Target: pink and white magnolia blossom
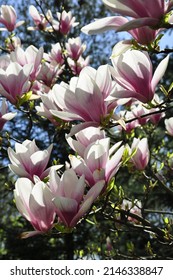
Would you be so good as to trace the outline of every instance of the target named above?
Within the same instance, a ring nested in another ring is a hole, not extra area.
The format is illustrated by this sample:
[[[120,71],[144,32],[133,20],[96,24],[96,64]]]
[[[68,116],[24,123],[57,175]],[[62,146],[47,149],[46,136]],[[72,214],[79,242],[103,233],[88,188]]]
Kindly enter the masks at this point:
[[[173,117],[172,117],[168,119],[165,119],[165,124],[166,130],[169,135],[173,136]]]
[[[74,18],[71,11],[67,12],[64,10],[63,9],[62,13],[57,12],[57,15],[58,21],[54,19],[52,21],[53,28],[58,31],[64,35],[67,35],[70,31],[72,28],[73,27],[77,26],[79,23],[74,21],[76,20],[75,16]]]
[[[55,210],[59,218],[59,222],[62,222],[66,226],[70,228],[74,227],[77,223],[89,210],[94,202],[101,192],[104,186],[104,180],[100,181],[93,185],[91,189],[86,193],[86,187],[85,178],[83,174],[79,179],[78,177],[73,169],[67,169],[60,178],[55,171],[50,171],[50,178],[49,185],[52,192],[54,196],[53,202],[55,206]]]
[[[37,80],[50,89],[56,82],[59,76],[63,71],[63,69],[64,67],[60,65],[46,62],[44,62],[40,67],[39,72],[36,78],[37,78]]]
[[[85,26],[82,29],[83,32],[89,34],[95,34],[103,32],[108,30],[125,31],[134,30],[138,29],[139,33],[141,27],[150,27],[156,29],[158,29],[164,25],[163,20],[166,15],[171,9],[173,5],[171,1],[159,0],[152,1],[150,0],[103,0],[104,4],[112,11],[121,15],[122,16],[113,16],[100,19],[96,20],[96,21]],[[132,17],[130,19],[123,16]],[[142,32],[140,36],[141,38]]]
[[[29,7],[29,13],[33,20],[35,24],[35,26],[33,27],[28,27],[28,30],[40,30],[49,31],[50,29],[51,28],[47,25],[49,25],[49,21],[47,21],[52,19],[52,15],[50,10],[47,11],[46,16],[45,18],[45,15],[39,13],[35,6],[31,5]]]
[[[70,155],[69,157],[70,161],[72,167],[80,177],[83,173],[85,176],[85,178],[91,188],[97,181],[104,180],[107,185],[111,179],[117,172],[119,170],[124,149],[124,145],[120,147],[121,143],[122,142],[119,142],[115,144],[110,148],[110,138],[103,138],[105,139],[100,139],[90,144],[85,148],[83,157]]]
[[[78,60],[79,58],[85,50],[86,49],[86,45],[84,44],[82,44],[80,37],[76,37],[78,38],[69,38],[67,44],[66,42],[66,46],[67,56],[68,56],[72,59],[74,60]]]
[[[5,99],[2,99],[2,101],[0,109],[0,130],[2,130],[4,125],[5,125],[6,122],[12,119],[16,116],[17,113],[16,112],[12,113],[14,112],[9,112],[8,114],[8,107]]]
[[[16,62],[20,64],[22,66],[29,64],[29,65],[33,65],[33,68],[30,74],[30,78],[31,80],[35,80],[40,68],[41,61],[42,61],[44,51],[42,46],[38,49],[32,45],[31,45],[24,51],[21,47],[17,47],[10,55],[11,60],[12,62]]]
[[[82,32],[89,34],[96,34],[104,32],[108,30],[114,30],[118,32],[123,31],[128,31],[133,37],[137,42],[143,45],[148,45],[154,41],[157,35],[161,28],[167,25],[172,23],[171,13],[168,17],[168,19],[166,19],[168,13],[169,13],[173,6],[172,1],[158,0],[153,1],[149,0],[145,1],[146,0],[103,0],[103,3],[112,11],[116,13],[120,14],[120,16],[112,16],[98,19],[82,28]],[[127,18],[123,16],[129,17]]]
[[[81,29],[82,32],[90,35],[97,34],[108,31],[109,30],[122,31],[126,31],[140,44],[144,45],[148,45],[152,43],[156,38],[158,34],[160,31],[160,29],[156,30],[149,28],[151,27],[146,26],[142,26],[138,28],[133,27],[129,29],[128,29],[124,27],[131,23],[132,22],[128,19],[124,17],[120,16],[114,16],[112,17],[108,17],[96,20],[96,21],[89,24],[85,26]]]
[[[56,94],[51,90],[47,93],[44,93],[44,94],[40,92],[38,94],[41,98],[42,102],[37,106],[35,107],[37,111],[37,114],[46,118],[50,120],[54,125],[59,126],[60,122],[61,121],[57,121],[53,114],[52,115],[51,110],[61,110],[56,103],[54,95]]]
[[[77,76],[79,75],[83,68],[84,68],[89,65],[90,59],[90,57],[88,56],[85,58],[84,59],[81,55],[77,61],[74,61],[73,59],[69,57],[67,59],[68,64],[71,69],[73,74]]]
[[[121,54],[118,56],[114,57],[114,51],[113,51],[111,59],[114,68],[111,68],[111,72],[114,80],[123,88],[116,92],[113,97],[122,98],[132,97],[144,103],[148,103],[153,99],[155,92],[156,87],[159,82],[163,76],[166,70],[170,56],[166,56],[160,63],[153,74],[153,69],[151,61],[149,56],[147,52],[143,52],[136,50],[127,50],[126,52]]]
[[[145,26],[157,27],[160,23],[164,17],[171,9],[173,5],[172,0],[164,1],[166,0],[157,0],[153,1],[149,0],[102,0],[105,5],[112,11],[119,14],[130,17],[134,18],[133,20],[124,26],[123,26],[118,30],[128,30],[134,28]]]
[[[25,238],[38,234],[42,234],[48,232],[53,227],[53,223],[56,215],[55,211],[55,207],[52,202],[53,196],[52,192],[47,185],[43,182],[38,180],[35,184],[27,178],[20,178],[16,180],[15,186],[14,195],[16,206],[20,213],[31,223],[35,230],[36,231],[27,232],[22,234],[22,237]]]
[[[8,149],[8,154],[9,160],[12,162],[9,165],[10,170],[20,177],[25,177],[33,181],[34,175],[38,176],[41,180],[48,176],[49,173],[51,169],[56,169],[56,170],[62,167],[62,165],[55,165],[50,167],[46,169],[47,166],[50,158],[50,155],[53,147],[52,143],[48,148],[48,149],[41,151],[37,146],[35,143],[35,140],[31,141],[29,140],[25,140],[22,144],[16,143],[15,146],[15,152],[10,146]]]
[[[85,128],[89,126],[99,127],[103,120],[109,116],[116,105],[114,104],[114,100],[110,101],[105,100],[114,92],[115,84],[112,80],[108,65],[103,65],[96,70],[91,67],[85,67],[80,73],[78,78],[74,77],[70,80],[70,84],[62,83],[60,85],[56,84],[52,89],[55,93],[55,99],[56,103],[61,109],[61,111],[53,110],[50,111],[53,115],[57,117],[67,121],[80,120],[84,122],[72,128],[71,134],[75,134],[80,130]]]
[[[64,64],[64,58],[62,49],[60,44],[59,42],[55,44],[52,44],[51,47],[51,51],[47,54],[48,53],[44,53],[44,58],[49,62],[55,65],[57,64],[62,65]]]
[[[105,131],[100,129],[99,127],[89,127],[82,130],[75,134],[76,140],[71,137],[66,137],[66,139],[71,148],[80,156],[83,158],[84,156],[84,152],[85,150],[89,145],[90,144],[96,141],[96,140],[105,138]]]
[[[22,67],[21,65],[16,62],[11,62],[6,69],[7,70],[0,69],[0,94],[8,99],[12,104],[16,105],[23,94],[27,93],[30,89],[31,83],[30,85],[29,78],[30,74],[33,68],[33,64],[27,64]]]
[[[23,24],[24,22],[25,21],[20,21],[16,23],[17,17],[15,9],[10,5],[1,5],[0,10],[0,23],[4,25],[6,27],[4,28],[0,28],[0,30],[9,30],[7,31],[11,32],[16,28]]]
[[[136,138],[134,138],[131,146],[131,150],[129,147],[129,153],[131,154],[136,148],[136,150],[135,154],[131,157],[130,162],[132,162],[136,169],[141,171],[145,169],[149,161],[150,154],[148,144],[148,139],[146,138],[142,138],[141,140]]]

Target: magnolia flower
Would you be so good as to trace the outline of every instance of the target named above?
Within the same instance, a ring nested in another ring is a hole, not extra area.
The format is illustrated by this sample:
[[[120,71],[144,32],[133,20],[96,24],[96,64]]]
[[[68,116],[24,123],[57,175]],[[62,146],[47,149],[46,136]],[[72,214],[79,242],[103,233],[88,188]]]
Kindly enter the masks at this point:
[[[64,35],[66,35],[70,32],[71,28],[76,26],[80,23],[76,22],[75,21],[75,17],[73,17],[71,11],[67,12],[65,10],[61,13],[57,12],[58,21],[54,20],[52,20],[52,24],[54,29],[58,31]]]
[[[42,30],[49,31],[50,28],[46,26],[50,23],[47,21],[52,19],[52,15],[50,10],[47,11],[46,16],[46,17],[42,14],[40,14],[36,8],[34,8],[36,7],[32,5],[30,6],[29,7],[29,12],[35,24],[35,27],[28,27],[28,30]]]
[[[34,175],[37,175],[40,179],[44,179],[49,173],[51,169],[58,169],[62,167],[62,165],[55,165],[51,167],[46,169],[47,166],[49,161],[51,152],[53,147],[52,143],[47,150],[42,150],[44,151],[39,150],[39,149],[35,143],[35,140],[31,141],[29,140],[25,140],[22,144],[16,143],[15,146],[15,152],[10,146],[8,149],[8,156],[11,162],[9,165],[10,170],[20,177],[25,177],[33,181]]]
[[[114,145],[110,148],[110,138],[104,138],[90,144],[85,148],[83,158],[71,155],[69,157],[71,164],[72,167],[80,177],[83,173],[84,174],[87,181],[90,186],[90,187],[97,182],[104,179],[107,185],[113,176],[117,173],[121,164],[121,159],[123,154],[124,148],[124,146],[120,147],[121,143],[122,142],[119,142]]]
[[[147,26],[143,26],[138,28],[130,28],[130,30],[123,29],[123,27],[128,25],[132,21],[121,16],[117,16],[113,17],[108,17],[96,20],[96,21],[85,26],[80,30],[85,33],[91,35],[101,33],[109,30],[122,31],[126,31],[140,44],[144,45],[148,45],[152,43],[156,38],[160,30],[161,29],[156,30],[152,29],[151,28]]]
[[[10,55],[11,61],[19,63],[22,66],[29,64],[29,65],[33,65],[33,68],[30,74],[30,78],[33,80],[35,79],[39,71],[42,58],[43,58],[43,51],[44,53],[43,47],[41,47],[38,49],[32,45],[31,45],[24,51],[21,47],[17,47]]]
[[[44,62],[41,66],[39,70],[39,72],[37,76],[37,80],[44,84],[45,85],[50,88],[54,85],[57,80],[57,79],[59,76],[63,71],[63,67],[60,67],[58,64],[54,65],[52,63]]]
[[[16,23],[17,17],[15,9],[13,7],[9,5],[1,5],[0,10],[1,14],[0,17],[0,23],[1,23],[6,27],[4,28],[0,28],[0,30],[9,30],[7,31],[11,32],[16,28],[23,24],[24,22],[25,21],[20,21]]]
[[[50,174],[50,178],[49,185],[52,192],[55,197],[53,200],[55,206],[55,210],[59,218],[59,221],[63,223],[66,227],[74,227],[77,223],[89,210],[94,202],[101,192],[103,188],[105,181],[100,181],[97,183],[86,193],[86,189],[85,178],[83,174],[79,179],[73,169],[67,169],[60,178],[54,170]]]
[[[116,13],[118,13],[124,16],[129,16],[135,19],[130,21],[130,22],[119,28],[119,30],[126,30],[133,29],[139,27],[146,26],[157,27],[162,20],[165,15],[165,14],[169,12],[173,5],[172,1],[170,0],[167,1],[163,0],[157,0],[153,1],[149,0],[142,1],[130,0],[102,0],[105,5],[112,11]]]
[[[114,57],[114,49],[113,51],[111,59],[112,60],[113,68],[111,68],[111,72],[114,79],[124,90],[122,89],[114,93],[114,97],[121,98],[128,97],[132,97],[144,103],[147,103],[153,99],[155,91],[156,86],[163,76],[166,70],[169,60],[169,56],[163,59],[157,67],[153,76],[153,69],[151,61],[147,53],[136,50],[129,50],[122,54],[118,56]]]
[[[77,61],[75,61],[69,57],[67,59],[68,64],[72,71],[74,75],[78,76],[84,67],[88,66],[90,61],[90,57],[88,56],[84,59],[81,55]]]
[[[48,93],[44,93],[44,94],[40,92],[38,93],[41,98],[42,102],[41,101],[40,105],[35,107],[37,111],[37,114],[41,116],[45,117],[51,121],[54,125],[58,126],[60,123],[61,122],[56,120],[56,119],[50,111],[53,110],[60,110],[60,109],[57,105],[55,101],[54,93],[51,89]]]
[[[168,119],[165,119],[165,126],[168,134],[172,136],[173,136],[173,117],[172,117]]]
[[[70,82],[70,85],[63,83],[59,85],[55,84],[52,90],[55,92],[55,100],[57,104],[61,109],[61,111],[53,110],[50,111],[53,115],[57,117],[67,121],[80,120],[86,122],[78,125],[72,129],[71,133],[75,134],[80,130],[85,128],[89,126],[99,126],[104,119],[111,113],[115,106],[113,101],[108,102],[106,99],[114,90],[114,83],[111,78],[111,76],[108,65],[103,65],[96,70],[91,67],[85,67],[80,73],[79,78],[73,77]]]
[[[96,141],[96,140],[105,138],[105,131],[100,129],[100,128],[93,127],[89,127],[79,131],[76,135],[75,133],[76,140],[75,140],[71,137],[66,137],[66,139],[71,148],[76,152],[79,156],[84,157],[84,152],[87,147],[90,144]]]
[[[30,89],[30,87],[29,76],[32,70],[33,66],[34,65],[28,64],[24,65],[23,67],[21,66],[16,62],[11,62],[7,68],[5,69],[7,70],[0,69],[0,91],[1,95],[7,98],[11,103],[16,105],[23,94],[27,93]]]
[[[67,44],[66,42],[66,46],[67,56],[68,56],[74,60],[78,60],[79,58],[85,50],[86,49],[86,45],[81,43],[81,41],[80,37],[76,37],[78,38],[69,38]]]
[[[14,195],[16,206],[20,213],[31,223],[35,230],[34,232],[22,233],[23,238],[25,238],[38,234],[44,233],[48,231],[52,228],[56,213],[55,212],[55,207],[52,202],[53,196],[51,191],[46,184],[38,180],[35,184],[27,178],[20,178],[16,181],[15,186]]]
[[[134,154],[131,158],[130,160],[133,164],[137,170],[144,170],[146,167],[149,161],[149,158],[150,154],[148,146],[148,142],[147,138],[140,139],[134,138],[130,149],[129,150],[130,153],[136,150]]]
[[[64,63],[64,59],[61,46],[60,43],[55,43],[57,44],[52,44],[51,46],[51,50],[47,55],[45,52],[44,57],[45,59],[53,64],[56,64],[54,65],[58,64],[63,65]]]
[[[95,34],[103,32],[108,30],[125,31],[131,31],[132,36],[135,36],[137,40],[141,43],[147,44],[151,41],[142,37],[142,33],[147,35],[146,31],[148,30],[153,41],[157,33],[153,32],[148,29],[139,29],[145,27],[150,27],[154,29],[158,29],[165,26],[163,25],[168,23],[166,22],[162,22],[167,13],[171,10],[172,6],[172,1],[158,0],[153,1],[149,0],[145,1],[127,0],[103,0],[104,4],[112,11],[121,15],[121,16],[113,16],[99,19],[83,27],[82,31],[87,34]],[[122,16],[131,17],[132,19],[128,19]],[[169,17],[168,20],[169,23]]]
[[[5,100],[6,99],[2,99],[2,101],[0,111],[0,129],[1,131],[3,127],[6,122],[12,119],[16,116],[17,113],[15,112],[16,113],[9,112],[11,113],[6,112],[8,111],[7,104]]]

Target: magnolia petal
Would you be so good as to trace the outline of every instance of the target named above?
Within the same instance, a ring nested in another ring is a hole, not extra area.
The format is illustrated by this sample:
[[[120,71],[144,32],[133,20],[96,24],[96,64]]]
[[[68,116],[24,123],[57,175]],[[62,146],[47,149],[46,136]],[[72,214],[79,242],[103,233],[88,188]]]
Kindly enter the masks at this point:
[[[51,169],[49,175],[50,175],[49,178],[49,185],[50,189],[55,196],[58,195],[58,192],[60,184],[60,178],[57,173],[55,169]]]
[[[105,168],[108,156],[109,147],[110,143],[110,139],[108,138],[104,138],[106,139],[101,139],[96,141],[95,143],[91,143],[86,149],[84,153],[84,159],[91,172],[94,172],[94,170],[99,169]]]
[[[105,114],[104,110],[103,101],[103,96],[97,84],[96,83],[89,75],[85,74],[87,72],[83,70],[80,74],[75,94],[79,104],[80,104],[81,111],[80,115],[84,117],[85,121],[93,121],[100,122],[100,117]]]
[[[91,126],[95,127],[99,127],[99,123],[92,121],[94,122],[90,121],[92,122],[86,122],[79,124],[75,125],[71,128],[70,132],[67,136],[67,137],[71,137],[80,131]]]
[[[112,87],[112,82],[111,75],[110,71],[109,66],[108,64],[104,65],[103,65],[98,68],[96,75],[95,81],[99,88],[102,94],[104,99],[108,96],[111,91]]]
[[[77,201],[71,198],[61,197],[55,197],[54,199],[53,197],[53,202],[56,207],[57,207],[56,212],[58,209],[58,214],[59,212],[59,211],[64,212],[76,212],[78,204]]]
[[[156,69],[153,76],[151,83],[151,85],[153,92],[155,91],[155,87],[156,87],[159,81],[160,81],[164,74],[167,68],[169,60],[169,55],[167,55],[159,64]]]
[[[20,165],[20,162],[17,155],[11,147],[9,147],[7,151],[8,152],[8,156],[10,160],[13,165]]]
[[[70,162],[72,167],[79,176],[82,176],[84,174],[86,180],[90,186],[94,184],[96,182],[94,182],[92,173],[88,167],[88,166],[85,165],[82,161],[83,160],[78,159],[78,158],[72,155],[69,156]]]
[[[55,170],[56,171],[63,167],[63,165],[54,165],[50,167],[45,170],[43,170],[45,171],[41,174],[40,179],[43,179],[48,176],[51,171],[51,170]]]
[[[120,141],[118,142],[112,146],[109,150],[109,156],[113,156],[111,155],[119,148],[122,143],[122,141]]]
[[[119,90],[121,91],[117,91],[114,95],[114,97],[119,98],[134,98],[144,103],[147,103],[152,100],[152,96],[150,99],[150,100],[146,97],[144,96],[140,93],[135,91],[127,90]]]
[[[124,31],[128,31],[133,29],[138,28],[145,26],[149,26],[153,27],[157,25],[159,21],[159,20],[155,18],[151,18],[147,17],[146,18],[142,18],[131,20],[117,28],[117,32]]]
[[[108,183],[110,179],[115,175],[118,170],[120,166],[120,161],[121,161],[124,150],[124,146],[122,146],[122,147],[118,149],[118,150],[111,158],[108,162],[106,166],[106,179]]]
[[[46,185],[44,182],[40,181],[36,183],[33,188],[31,195],[34,199],[34,200],[39,206],[44,207],[48,204],[46,202],[50,203],[50,202],[52,199],[52,195],[50,190]],[[30,206],[32,209],[32,199],[30,202]]]
[[[98,182],[88,191],[88,192],[84,199],[84,201],[81,206],[78,212],[74,217],[70,224],[71,227],[74,227],[79,220],[83,215],[87,213],[95,199],[96,199],[101,192],[105,184],[105,182],[106,181],[102,180]]]
[[[122,54],[128,50],[132,48],[132,40],[121,40],[123,41],[119,41],[113,48],[111,58],[112,59]]]
[[[64,196],[69,198],[76,199],[73,197],[73,193],[75,190],[76,186],[78,182],[78,178],[74,170],[73,169],[69,169],[65,171],[62,176],[61,179],[64,195]]]
[[[81,29],[82,32],[89,35],[97,34],[110,30],[117,30],[118,27],[125,24],[125,23],[129,21],[125,18],[121,16],[113,16],[111,17],[107,17],[100,19],[95,20],[95,22],[93,22],[85,26]]]
[[[84,151],[85,147],[85,146],[80,143],[80,142],[75,140],[71,137],[66,137],[66,139],[70,147],[75,151],[76,151],[79,156],[83,156]]]
[[[14,194],[16,206],[19,211],[27,220],[31,221],[31,217],[29,207],[29,201],[32,190],[34,185],[33,184],[28,178],[20,178],[16,180]]]
[[[11,113],[7,113],[2,116],[2,119],[8,121],[14,118],[17,114],[17,112],[12,113],[11,111]]]
[[[9,164],[9,167],[11,171],[20,177],[24,177],[28,178],[32,180],[32,176],[22,168],[23,167],[19,165],[19,167],[12,164]]]
[[[116,13],[119,13],[123,15],[132,17],[136,17],[136,14],[134,10],[133,12],[133,10],[129,4],[130,1],[127,2],[127,0],[102,0],[105,5],[112,11]]]
[[[84,119],[80,116],[74,113],[66,112],[64,111],[50,110],[50,113],[54,115],[54,116],[64,120],[67,121],[79,120],[83,120]]]

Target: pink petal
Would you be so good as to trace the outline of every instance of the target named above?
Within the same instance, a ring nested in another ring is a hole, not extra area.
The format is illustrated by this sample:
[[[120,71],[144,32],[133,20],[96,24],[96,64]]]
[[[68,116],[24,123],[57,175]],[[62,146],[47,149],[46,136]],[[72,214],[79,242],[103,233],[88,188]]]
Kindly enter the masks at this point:
[[[153,27],[157,25],[159,22],[159,20],[155,18],[151,18],[147,17],[146,18],[142,18],[131,20],[117,28],[117,32],[123,31],[127,31],[132,30],[136,28],[139,28],[145,26],[149,26]]]
[[[151,86],[154,93],[155,89],[155,88],[159,82],[162,78],[167,68],[169,60],[169,55],[167,55],[159,64],[156,69],[153,76],[151,83]]]
[[[106,175],[105,173],[107,181],[109,181],[115,174],[118,170],[120,166],[120,162],[124,151],[124,146],[122,146],[112,157],[108,162],[106,166]]]
[[[71,137],[80,131],[91,126],[96,127],[100,126],[99,125],[99,123],[90,121],[91,122],[86,122],[79,124],[75,125],[71,128],[70,132],[67,136],[67,137]]]
[[[84,199],[84,201],[81,206],[78,212],[73,219],[70,224],[71,227],[74,227],[80,218],[85,214],[87,213],[90,208],[95,199],[96,199],[101,192],[105,184],[105,181],[103,180],[98,182],[88,191],[88,192]]]
[[[108,17],[100,19],[97,19],[96,21],[89,24],[85,26],[81,29],[82,32],[90,35],[95,34],[101,33],[110,30],[117,30],[118,27],[124,24],[129,21],[125,18],[120,16],[111,16],[113,17]]]

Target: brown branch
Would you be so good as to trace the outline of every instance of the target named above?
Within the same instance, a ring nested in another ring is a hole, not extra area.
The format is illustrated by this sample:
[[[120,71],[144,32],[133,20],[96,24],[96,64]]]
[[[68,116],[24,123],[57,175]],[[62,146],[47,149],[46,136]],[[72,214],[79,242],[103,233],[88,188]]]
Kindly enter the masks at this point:
[[[158,111],[148,113],[144,114],[139,117],[135,117],[129,120],[125,120],[125,123],[129,123],[142,118],[147,118],[145,117],[151,116],[157,114],[161,114],[159,113],[165,112],[171,109],[173,109],[173,106],[169,106],[171,107],[167,107],[163,109],[161,109]],[[110,127],[114,127],[119,125],[118,121],[117,123],[115,123],[111,125],[110,126]]]

